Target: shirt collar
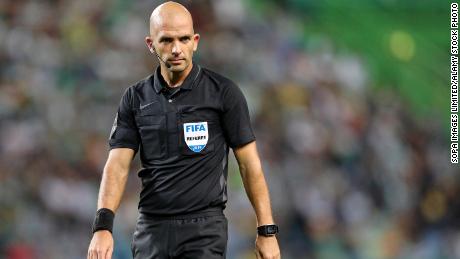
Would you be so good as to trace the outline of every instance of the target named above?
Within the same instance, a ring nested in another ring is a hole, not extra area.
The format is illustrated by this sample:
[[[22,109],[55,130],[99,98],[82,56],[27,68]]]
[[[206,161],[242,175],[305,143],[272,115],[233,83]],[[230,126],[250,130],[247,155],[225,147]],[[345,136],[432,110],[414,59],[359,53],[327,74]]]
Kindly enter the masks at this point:
[[[195,80],[198,76],[201,70],[201,67],[195,63],[193,63],[193,65],[192,69],[183,82],[180,87],[181,89],[190,90],[191,90],[194,84]],[[157,66],[154,76],[153,82],[153,86],[156,93],[160,93],[163,88],[168,86],[167,85],[161,74],[161,66]]]

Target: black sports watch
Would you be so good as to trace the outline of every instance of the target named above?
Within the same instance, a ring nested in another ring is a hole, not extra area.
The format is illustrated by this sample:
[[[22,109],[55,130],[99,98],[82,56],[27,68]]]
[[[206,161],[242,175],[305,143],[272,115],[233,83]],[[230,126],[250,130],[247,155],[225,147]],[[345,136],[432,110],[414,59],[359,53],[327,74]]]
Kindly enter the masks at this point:
[[[270,224],[272,225],[264,225],[257,227],[258,236],[259,235],[267,237],[273,236],[279,232],[278,226],[274,224]]]

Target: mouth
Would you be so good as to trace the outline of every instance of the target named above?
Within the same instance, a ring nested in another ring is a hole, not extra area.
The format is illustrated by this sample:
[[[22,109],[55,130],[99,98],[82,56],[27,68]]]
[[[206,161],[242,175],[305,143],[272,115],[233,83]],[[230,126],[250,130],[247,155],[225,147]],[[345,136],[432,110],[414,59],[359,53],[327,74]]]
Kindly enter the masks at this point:
[[[176,65],[181,63],[181,62],[185,60],[186,59],[179,58],[181,59],[169,59],[168,61],[171,63]]]

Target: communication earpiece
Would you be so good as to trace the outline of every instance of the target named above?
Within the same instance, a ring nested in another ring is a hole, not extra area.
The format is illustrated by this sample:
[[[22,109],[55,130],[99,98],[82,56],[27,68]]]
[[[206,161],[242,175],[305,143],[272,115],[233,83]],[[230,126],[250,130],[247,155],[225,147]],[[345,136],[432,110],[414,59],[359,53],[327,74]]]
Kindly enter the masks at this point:
[[[165,64],[165,65],[168,69],[172,66],[171,65],[162,59],[160,57],[156,51],[153,46],[153,45],[152,43],[149,47],[149,49],[151,53],[156,55],[156,56],[159,60],[160,61]]]

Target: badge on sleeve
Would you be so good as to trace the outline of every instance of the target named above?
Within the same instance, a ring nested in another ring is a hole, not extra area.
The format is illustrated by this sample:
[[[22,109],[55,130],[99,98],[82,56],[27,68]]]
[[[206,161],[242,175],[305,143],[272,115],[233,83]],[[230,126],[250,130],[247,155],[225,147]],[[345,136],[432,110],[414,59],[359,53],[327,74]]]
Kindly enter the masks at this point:
[[[208,126],[207,122],[195,122],[191,123],[184,123],[183,125],[185,142],[191,151],[195,152],[199,152],[204,149],[208,141],[209,136],[208,135]]]

